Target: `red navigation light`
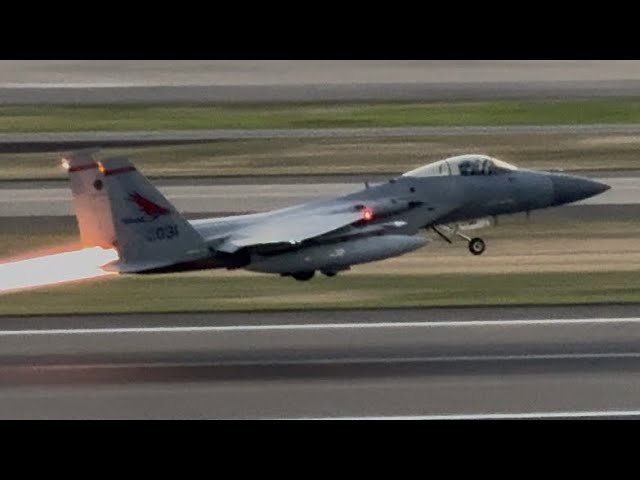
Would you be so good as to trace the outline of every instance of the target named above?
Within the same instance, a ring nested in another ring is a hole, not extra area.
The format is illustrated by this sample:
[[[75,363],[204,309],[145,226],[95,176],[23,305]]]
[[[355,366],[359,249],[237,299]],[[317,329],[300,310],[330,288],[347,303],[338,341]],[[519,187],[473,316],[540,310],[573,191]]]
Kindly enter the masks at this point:
[[[362,219],[365,221],[371,221],[373,218],[373,213],[372,209],[368,208],[364,208],[362,211]]]

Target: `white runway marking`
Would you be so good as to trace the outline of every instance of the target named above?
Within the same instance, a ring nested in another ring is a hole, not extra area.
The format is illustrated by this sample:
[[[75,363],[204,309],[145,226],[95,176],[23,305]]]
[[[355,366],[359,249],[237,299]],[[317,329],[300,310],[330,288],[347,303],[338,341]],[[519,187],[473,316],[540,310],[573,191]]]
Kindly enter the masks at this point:
[[[427,322],[394,322],[360,323],[297,324],[266,325],[196,326],[156,327],[93,328],[34,330],[10,330],[0,331],[0,337],[7,336],[31,336],[125,334],[169,333],[244,332],[264,331],[341,330],[360,330],[390,328],[426,328],[449,327],[459,328],[485,326],[509,327],[514,326],[575,325],[582,325],[640,323],[640,317],[631,318],[560,319],[518,320],[445,321]]]
[[[70,364],[38,365],[38,369],[44,371],[74,371],[90,369],[95,370],[146,369],[182,368],[186,366],[190,368],[225,367],[245,367],[310,366],[376,364],[382,365],[427,362],[447,363],[452,362],[477,362],[530,360],[594,360],[617,359],[635,359],[640,358],[640,352],[625,352],[621,353],[553,354],[544,355],[532,354],[514,355],[460,356],[435,356],[423,357],[389,358],[372,357],[368,358],[349,358],[294,360],[266,360],[262,359],[203,362],[199,361],[187,362],[148,362],[88,364]],[[0,370],[33,370],[34,365],[6,365]]]
[[[550,419],[573,418],[596,418],[619,417],[633,417],[640,416],[640,410],[612,410],[610,411],[584,411],[562,412],[498,413],[461,414],[439,415],[391,416],[333,417],[323,417],[319,418],[309,417],[298,418],[301,420],[485,420]]]

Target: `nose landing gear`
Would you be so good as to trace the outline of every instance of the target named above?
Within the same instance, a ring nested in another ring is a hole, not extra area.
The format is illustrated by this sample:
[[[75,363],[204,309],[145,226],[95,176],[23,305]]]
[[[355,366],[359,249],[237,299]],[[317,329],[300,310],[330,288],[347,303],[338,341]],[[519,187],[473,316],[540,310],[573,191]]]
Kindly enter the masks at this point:
[[[471,238],[457,231],[456,230],[456,235],[468,242],[468,246],[470,253],[477,256],[481,255],[485,252],[486,248],[486,244],[484,240],[477,237]],[[431,228],[441,237],[450,244],[453,244],[452,240],[445,235],[436,227],[432,226]]]
[[[480,238],[474,238],[470,240],[469,241],[469,251],[474,255],[479,255],[483,254],[486,248],[486,245],[484,241]]]

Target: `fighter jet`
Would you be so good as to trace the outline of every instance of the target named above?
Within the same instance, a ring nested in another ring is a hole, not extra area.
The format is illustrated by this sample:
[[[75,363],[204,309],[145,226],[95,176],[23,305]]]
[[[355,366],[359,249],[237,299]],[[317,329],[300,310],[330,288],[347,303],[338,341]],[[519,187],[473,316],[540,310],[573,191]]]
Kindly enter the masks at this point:
[[[382,184],[366,185],[360,191],[329,200],[324,199],[263,213],[188,221],[173,206],[124,156],[95,161],[94,151],[80,151],[67,156],[62,162],[69,172],[74,205],[82,241],[85,247],[114,248],[120,259],[104,266],[105,270],[128,274],[158,273],[219,268],[248,270],[290,277],[299,281],[311,280],[318,271],[330,278],[357,265],[395,257],[417,250],[430,241],[423,231],[430,230],[451,242],[443,226],[568,204],[605,192],[610,186],[589,179],[570,175],[521,169],[487,155],[466,155],[447,158],[413,170]],[[466,240],[471,254],[482,255],[487,245],[480,237],[469,238],[456,229],[456,234]]]

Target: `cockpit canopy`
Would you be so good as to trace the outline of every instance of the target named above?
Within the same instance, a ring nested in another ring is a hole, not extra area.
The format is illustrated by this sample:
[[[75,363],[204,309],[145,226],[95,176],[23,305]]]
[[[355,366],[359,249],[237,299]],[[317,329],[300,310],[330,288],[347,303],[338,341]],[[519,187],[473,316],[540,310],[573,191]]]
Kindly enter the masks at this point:
[[[457,176],[486,175],[495,175],[510,172],[518,169],[517,167],[491,157],[484,155],[462,155],[438,161],[416,169],[406,173],[402,176],[419,177],[442,176],[456,175]]]

